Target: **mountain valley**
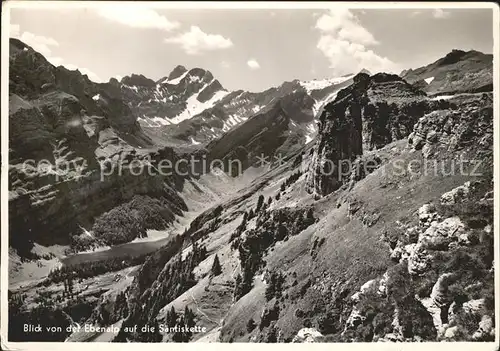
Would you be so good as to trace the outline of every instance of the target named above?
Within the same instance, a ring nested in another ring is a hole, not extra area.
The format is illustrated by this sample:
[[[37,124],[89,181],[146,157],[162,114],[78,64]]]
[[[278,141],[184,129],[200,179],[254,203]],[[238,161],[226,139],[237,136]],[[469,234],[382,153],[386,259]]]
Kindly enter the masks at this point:
[[[10,341],[122,342],[318,342],[495,341],[493,186],[493,56],[457,50],[426,66],[396,74],[363,71],[344,76],[312,81],[293,80],[261,92],[229,91],[206,69],[178,66],[158,82],[139,74],[95,84],[86,75],[50,64],[42,55],[18,39],[10,39],[9,114],[9,337]],[[61,332],[23,333],[23,323],[64,326]],[[159,171],[164,161],[181,166],[168,174]],[[197,327],[204,331],[163,330],[177,326]]]

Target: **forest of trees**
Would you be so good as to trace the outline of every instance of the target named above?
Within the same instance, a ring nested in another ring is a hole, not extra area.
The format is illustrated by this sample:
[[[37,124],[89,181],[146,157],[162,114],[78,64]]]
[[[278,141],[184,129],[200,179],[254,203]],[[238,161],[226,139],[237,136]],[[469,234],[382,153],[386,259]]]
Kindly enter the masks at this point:
[[[141,264],[146,260],[150,253],[146,254],[132,255],[111,258],[104,260],[97,261],[83,262],[73,265],[62,266],[62,267],[51,271],[48,276],[48,281],[51,282],[58,283],[65,280],[69,276],[80,279],[85,279],[110,272],[121,270],[125,268]]]
[[[174,325],[182,326],[186,326],[189,328],[193,327],[196,325],[194,313],[186,305],[183,315],[179,316]],[[188,331],[178,331],[173,333],[172,340],[175,342],[188,342],[192,336],[192,332]]]
[[[143,326],[154,326],[156,322],[156,317],[161,308],[172,301],[197,283],[193,270],[199,263],[205,259],[207,255],[207,251],[204,246],[200,246],[193,242],[191,251],[182,260],[182,253],[179,253],[169,259],[157,276],[155,280],[159,284],[153,284],[154,288],[150,285],[144,285],[145,290],[144,291],[137,286],[132,289],[130,294],[127,315],[115,316],[115,321],[109,321],[110,324],[121,318],[125,318],[122,326],[122,330],[115,340],[117,342],[122,342],[128,340],[143,342],[153,342],[158,336],[150,333],[146,336],[139,333],[128,333],[123,330],[128,326],[138,325],[139,329]],[[194,323],[194,314],[188,309],[178,320],[178,324]],[[181,342],[187,341],[192,336],[189,334],[183,334],[174,336]],[[172,310],[168,319],[170,323],[173,323],[173,317]],[[142,279],[139,275],[136,283],[143,286],[140,282]],[[147,270],[139,274],[148,274]],[[151,260],[150,264],[155,264]]]
[[[286,190],[286,188],[297,181],[303,173],[299,170],[298,170],[287,178],[282,184],[280,188],[281,193],[282,192]]]
[[[112,210],[103,214],[97,218],[92,228],[94,235],[106,245],[116,245],[132,241],[133,239],[147,236],[146,229],[155,229],[159,230],[164,229],[175,219],[175,216],[166,200],[158,199],[143,195],[136,195],[130,201],[112,209]]]
[[[70,325],[72,321],[70,317],[61,307],[55,304],[53,300],[44,298],[42,303],[28,310],[24,309],[24,303],[25,297],[18,294],[10,294],[9,299],[9,318],[8,329],[9,341],[16,341],[20,342],[33,341],[64,341],[69,334],[65,329]],[[50,327],[54,326],[56,327],[60,326],[63,330],[49,330],[43,329],[39,333],[24,331],[24,324],[39,325]]]
[[[232,249],[239,249],[239,256],[242,273],[235,278],[234,298],[237,300],[251,290],[254,275],[264,264],[263,257],[266,251],[278,241],[287,240],[289,236],[295,235],[308,227],[316,221],[312,208],[305,210],[296,210],[289,208],[277,209],[279,210],[267,211],[261,209],[256,221],[256,228],[245,231],[245,236],[241,236],[249,216],[245,216],[241,224],[233,235]]]
[[[265,294],[266,300],[270,300],[275,297],[275,298],[279,299],[281,296],[283,285],[285,278],[281,272],[282,271],[274,271],[270,273],[269,281],[266,288]]]

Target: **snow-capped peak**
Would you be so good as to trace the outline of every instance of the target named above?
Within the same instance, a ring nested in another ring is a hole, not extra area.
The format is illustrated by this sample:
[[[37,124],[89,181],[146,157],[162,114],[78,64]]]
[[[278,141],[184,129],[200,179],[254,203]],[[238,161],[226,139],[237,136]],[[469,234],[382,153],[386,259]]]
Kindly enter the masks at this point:
[[[300,83],[306,90],[309,93],[314,90],[320,90],[333,85],[340,84],[354,77],[354,75],[349,75],[347,76],[330,78],[318,80],[314,79],[315,80],[305,81],[300,81]]]

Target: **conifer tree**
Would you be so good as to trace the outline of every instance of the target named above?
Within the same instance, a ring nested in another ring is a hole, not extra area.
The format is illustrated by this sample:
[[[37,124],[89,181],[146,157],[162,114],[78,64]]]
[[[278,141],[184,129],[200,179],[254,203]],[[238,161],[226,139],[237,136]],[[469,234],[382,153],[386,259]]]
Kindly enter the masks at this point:
[[[172,339],[175,342],[184,342],[186,341],[185,334],[180,329],[173,334]],[[184,327],[185,324],[183,316],[181,316],[179,320],[179,324],[178,324],[180,328]]]
[[[263,204],[264,200],[264,196],[262,195],[260,195],[258,199],[256,210],[256,212],[260,212],[259,211],[261,208]]]
[[[270,328],[267,334],[266,341],[266,342],[271,343],[276,343],[277,341],[277,332],[275,327],[274,326]]]
[[[211,270],[211,275],[213,276],[217,276],[221,274],[222,272],[222,270],[219,259],[217,253],[214,258],[213,263]]]
[[[173,305],[168,313],[167,311],[166,322],[166,323],[168,327],[173,327],[176,325],[178,316],[175,310],[174,306]]]
[[[153,327],[154,329],[151,334],[152,334],[150,338],[150,342],[161,342],[163,338],[162,334],[160,333],[159,328],[158,322],[155,318],[153,322]]]
[[[252,264],[251,260],[249,258],[246,263],[244,268],[241,287],[241,293],[240,297],[246,294],[247,293],[251,290],[253,281]]]
[[[238,274],[235,279],[234,297],[236,301],[237,300],[242,296],[241,292],[242,276],[239,274]]]
[[[309,209],[303,222],[305,222],[304,223],[306,227],[311,225],[315,222],[314,213],[312,208],[309,208]]]
[[[255,321],[251,318],[247,323],[246,328],[247,328],[247,332],[251,333],[250,332],[255,329],[256,325]]]
[[[185,324],[189,327],[194,327],[195,325],[195,316],[193,312],[186,305],[184,313],[184,320]]]

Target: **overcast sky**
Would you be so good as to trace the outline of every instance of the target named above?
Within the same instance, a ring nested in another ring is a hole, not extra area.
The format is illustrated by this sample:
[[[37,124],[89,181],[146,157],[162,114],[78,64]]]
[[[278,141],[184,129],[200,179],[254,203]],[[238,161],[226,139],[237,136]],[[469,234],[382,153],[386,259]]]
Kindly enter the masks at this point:
[[[493,22],[491,9],[410,9],[388,10],[379,9],[353,10],[256,9],[250,10],[194,10],[119,7],[115,6],[83,9],[11,9],[11,36],[19,38],[40,52],[55,65],[63,64],[72,70],[78,68],[95,81],[108,81],[110,77],[119,77],[133,73],[142,74],[154,80],[167,75],[179,63],[189,68],[199,67],[210,70],[226,89],[232,90],[243,89],[253,91],[260,91],[297,78],[304,80],[339,76],[366,68],[372,72],[387,71],[398,73],[403,69],[414,68],[433,62],[453,49],[476,50],[488,53],[493,52]]]

